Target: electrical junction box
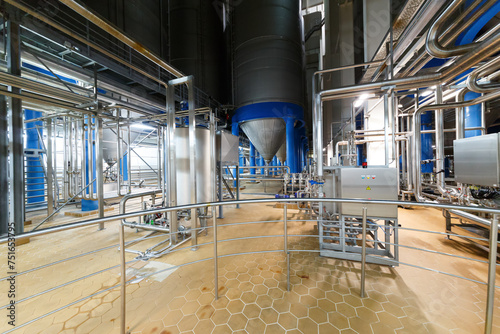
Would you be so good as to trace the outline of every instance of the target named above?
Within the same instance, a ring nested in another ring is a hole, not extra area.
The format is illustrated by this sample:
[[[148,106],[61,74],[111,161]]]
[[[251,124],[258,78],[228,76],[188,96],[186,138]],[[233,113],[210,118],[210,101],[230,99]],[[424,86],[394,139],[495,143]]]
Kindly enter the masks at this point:
[[[473,185],[500,187],[500,133],[486,135],[461,139],[454,141],[454,155],[455,177],[456,182]]]
[[[326,198],[368,199],[375,200],[398,200],[398,181],[396,168],[376,167],[363,168],[349,167],[337,167],[333,168],[329,168],[325,176],[325,184],[324,189]],[[397,205],[388,205],[372,204],[366,205],[354,203],[343,203],[335,205],[325,205],[326,209],[332,213],[336,213],[346,216],[362,216],[362,208],[367,206],[367,216],[373,218],[378,218],[397,219]]]

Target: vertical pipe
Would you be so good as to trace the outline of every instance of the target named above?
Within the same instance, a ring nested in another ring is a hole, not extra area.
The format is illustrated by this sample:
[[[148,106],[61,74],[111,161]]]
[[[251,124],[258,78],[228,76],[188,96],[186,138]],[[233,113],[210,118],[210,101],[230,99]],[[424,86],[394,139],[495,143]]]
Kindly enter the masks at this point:
[[[120,282],[121,280],[120,289],[121,287],[120,294],[120,302],[121,306],[120,311],[120,334],[126,334],[126,274],[125,250],[124,231],[124,227],[120,221],[119,231],[120,253],[120,259],[121,275]]]
[[[487,298],[486,311],[485,330],[485,334],[492,334],[493,317],[494,307],[495,294],[496,268],[498,240],[498,230],[499,216],[495,214],[492,222],[490,231],[489,250],[489,260],[488,275]]]
[[[389,164],[389,138],[388,134],[389,122],[389,98],[387,93],[385,94],[384,95],[384,133],[385,153],[385,164],[388,168]]]
[[[213,172],[211,180],[212,190],[212,194],[211,198],[212,202],[217,202],[216,189],[216,181],[217,177],[216,172],[216,165],[217,161],[216,152],[217,154],[216,145],[216,123],[214,111],[210,111],[210,129],[211,151],[211,169]],[[214,206],[213,211],[214,216],[216,215]]]
[[[214,286],[215,300],[218,300],[219,296],[218,292],[218,249],[217,224],[217,220],[215,207],[212,207],[212,211],[213,231],[214,255]]]
[[[97,188],[98,210],[98,214],[100,218],[104,217],[104,176],[103,172],[104,168],[103,163],[103,122],[102,118],[98,117],[96,119],[96,170]],[[104,223],[100,223],[98,229],[100,230],[104,229]]]
[[[287,259],[287,264],[286,262],[287,268],[287,291],[290,291],[290,283],[289,266],[290,268],[288,245],[288,237],[287,226],[288,222],[287,215],[287,205],[285,202],[284,207],[284,252]]]
[[[236,200],[239,201],[240,199],[240,166],[236,166]],[[238,205],[237,203],[236,208],[239,209],[240,207],[239,203]]]
[[[64,115],[63,120],[63,131],[64,135],[63,142],[64,140],[63,151],[63,178],[62,176],[63,182],[63,202],[67,201],[68,197],[68,173],[67,175],[68,169],[68,149],[71,144],[70,143],[70,138],[68,134],[68,117]]]
[[[176,159],[175,136],[175,102],[174,98],[175,90],[175,86],[169,86],[167,90],[167,112],[168,110],[167,127],[166,142],[167,146],[163,149],[167,150],[165,154],[168,158],[166,172],[167,170],[168,179],[164,180],[167,182],[168,206],[177,206],[177,195],[176,172]],[[177,242],[178,220],[176,211],[171,211],[169,215],[169,219],[171,231],[172,244],[176,244]]]
[[[87,153],[86,146],[85,135],[86,131],[85,116],[83,116],[81,120],[81,124],[80,130],[81,128],[79,135],[81,143],[80,148],[81,153],[80,158],[80,168],[81,166],[80,181],[81,187],[84,187],[84,185],[88,184],[88,183],[86,179],[87,168],[86,163],[86,157]],[[87,193],[85,190],[82,195],[82,198],[87,198]]]
[[[47,148],[46,146],[47,152],[46,151],[47,163],[46,176],[47,184],[47,214],[50,215],[53,213],[54,207],[54,181],[57,182],[53,177],[53,167],[54,157],[53,146],[54,142],[53,137],[54,136],[53,129],[53,121],[51,117],[46,121],[47,135]]]
[[[9,167],[8,158],[8,147],[9,143],[8,132],[8,115],[6,102],[6,98],[4,95],[0,95],[0,189],[8,189],[8,171]],[[9,213],[9,203],[7,194],[5,192],[0,195],[0,210],[3,214],[0,215],[0,235],[5,235],[8,233]]]
[[[121,112],[119,108],[117,108],[116,111],[116,117],[115,115],[116,123],[116,134],[117,138],[116,149],[117,162],[116,160],[117,170],[117,192],[120,197],[121,195],[121,191],[122,169],[122,165],[121,148],[122,142],[121,137],[120,120]]]
[[[437,182],[439,187],[445,188],[444,157],[444,109],[440,109],[435,111],[435,118],[436,140],[436,162]],[[442,104],[442,85],[437,85],[435,93],[436,104]]]
[[[366,268],[366,238],[367,216],[367,208],[363,206],[362,213],[362,240],[361,269],[361,298],[365,298],[365,278],[366,272],[365,274]]]
[[[456,108],[456,139],[461,139],[465,138],[464,116],[464,107],[458,107],[460,108]],[[464,100],[464,96],[467,91],[467,88],[463,88],[457,95],[456,98],[456,102],[463,102]]]
[[[194,81],[192,76],[189,76],[187,81],[188,91],[189,119],[189,136],[190,158],[190,175],[191,201],[192,204],[197,203],[197,188],[196,169],[197,165],[196,148],[196,120],[195,116],[194,85]],[[191,209],[191,228],[195,231],[191,233],[192,241],[192,250],[197,250],[197,228],[198,226],[197,209]]]
[[[131,125],[129,121],[130,119],[130,110],[127,110],[127,161],[126,159],[127,167],[127,193],[129,194],[131,193],[132,179],[132,173],[131,162],[132,158],[131,149]]]
[[[20,234],[24,232],[25,211],[24,202],[25,198],[24,185],[24,167],[23,134],[23,122],[22,101],[17,98],[11,98],[9,108],[9,137],[10,177],[10,195],[9,222],[13,223],[15,227],[15,233]],[[21,76],[21,59],[20,36],[20,25],[11,21],[7,21],[7,68],[9,73],[16,76]],[[21,90],[18,88],[10,86],[9,91],[19,94]]]
[[[157,187],[158,189],[162,189],[162,152],[161,148],[162,142],[162,126],[158,124],[157,129]]]

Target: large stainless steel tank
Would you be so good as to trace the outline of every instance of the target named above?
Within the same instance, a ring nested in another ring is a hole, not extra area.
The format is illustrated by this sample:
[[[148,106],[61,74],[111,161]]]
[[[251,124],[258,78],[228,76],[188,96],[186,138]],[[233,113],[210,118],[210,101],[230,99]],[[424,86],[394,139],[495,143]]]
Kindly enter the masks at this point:
[[[225,102],[225,85],[226,51],[222,18],[224,13],[218,12],[219,8],[214,0],[171,0],[169,5],[170,11],[170,46],[171,64],[185,73],[194,76],[196,86],[220,102]]]
[[[197,203],[209,202],[213,201],[212,194],[213,194],[212,177],[216,171],[211,171],[211,156],[210,133],[209,129],[200,128],[196,128],[196,177]],[[191,198],[190,177],[189,132],[189,128],[178,128],[175,130],[176,162],[177,195],[177,205],[183,205],[192,204]]]
[[[233,27],[234,31],[234,59],[235,103],[237,107],[260,102],[290,102],[303,106],[303,61],[302,20],[300,10],[300,0],[243,0],[234,5]]]

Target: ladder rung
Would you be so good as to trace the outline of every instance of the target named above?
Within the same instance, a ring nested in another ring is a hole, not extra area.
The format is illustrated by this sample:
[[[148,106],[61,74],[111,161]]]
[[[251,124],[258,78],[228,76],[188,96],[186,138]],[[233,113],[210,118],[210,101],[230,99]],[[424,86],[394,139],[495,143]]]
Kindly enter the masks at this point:
[[[42,189],[28,189],[24,191],[26,192],[30,192],[41,191],[45,191],[48,189],[44,188]]]
[[[42,198],[46,196],[45,193],[44,195],[32,196],[28,196],[24,197],[27,199],[32,198]]]
[[[27,177],[24,179],[45,179],[45,176],[41,177]]]

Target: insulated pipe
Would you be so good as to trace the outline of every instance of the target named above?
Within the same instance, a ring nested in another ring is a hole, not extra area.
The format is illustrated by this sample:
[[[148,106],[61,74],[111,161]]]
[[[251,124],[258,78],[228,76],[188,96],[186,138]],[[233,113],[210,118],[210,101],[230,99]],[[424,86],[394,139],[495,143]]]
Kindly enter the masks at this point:
[[[477,82],[480,78],[488,76],[499,69],[500,69],[500,57],[498,57],[471,72],[467,79],[466,84],[468,89],[473,92],[480,93],[487,93],[495,90],[500,88],[500,84],[480,84]]]
[[[472,24],[487,10],[494,4],[496,3],[496,0],[490,0],[476,12],[471,13],[475,7],[479,5],[484,0],[476,0],[476,2],[469,6],[456,18],[451,23],[445,31],[438,39],[443,41],[444,46],[448,46],[452,42],[456,40],[456,38]],[[428,54],[424,52],[419,56],[406,68],[408,69],[402,72],[402,76],[412,76],[422,68],[429,60]],[[478,40],[478,42],[487,38],[490,36],[488,33]],[[468,20],[461,24],[462,20],[466,18]],[[492,31],[496,31],[495,27]]]
[[[447,58],[462,55],[473,50],[476,47],[477,43],[470,43],[472,44],[454,46],[453,48],[444,48],[439,42],[440,30],[443,23],[458,9],[464,5],[466,0],[454,0],[448,7],[433,24],[429,30],[427,36],[426,45],[426,49],[429,54],[434,57],[439,58]]]
[[[422,112],[426,111],[442,109],[449,109],[469,106],[481,103],[500,97],[500,90],[495,92],[481,96],[473,100],[463,102],[431,105],[422,107],[417,110],[414,115],[413,130],[414,137],[413,142],[413,181],[415,189],[415,196],[418,202],[426,201],[425,200],[421,193],[421,164],[420,137],[421,133],[420,126],[420,116]]]
[[[333,100],[349,96],[358,96],[366,92],[378,92],[385,87],[390,87],[395,86],[399,90],[412,89],[422,87],[427,87],[445,83],[451,80],[461,73],[469,69],[488,57],[497,53],[500,46],[500,33],[497,33],[495,36],[477,45],[474,50],[466,54],[458,59],[455,65],[450,67],[439,73],[406,78],[383,81],[358,85],[349,86],[323,91],[319,93],[321,100]]]

